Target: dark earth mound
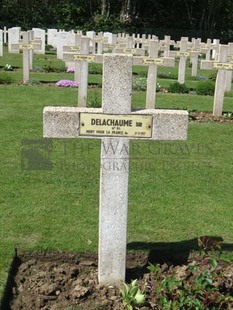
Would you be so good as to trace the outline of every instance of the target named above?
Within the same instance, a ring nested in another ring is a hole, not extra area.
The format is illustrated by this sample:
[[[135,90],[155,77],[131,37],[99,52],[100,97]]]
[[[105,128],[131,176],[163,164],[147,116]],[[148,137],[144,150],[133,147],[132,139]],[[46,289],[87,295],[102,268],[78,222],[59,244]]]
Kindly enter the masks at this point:
[[[15,256],[12,267],[12,278],[9,278],[8,292],[5,296],[1,309],[8,310],[56,310],[60,309],[89,310],[108,310],[112,309],[117,310],[126,309],[123,305],[119,288],[112,286],[102,286],[98,284],[97,273],[97,255],[89,253],[80,253],[74,254],[59,252],[54,252],[50,253],[25,253]],[[146,304],[139,308],[142,310],[157,309],[164,309],[164,307],[158,305],[158,290],[155,289],[161,286],[161,281],[166,277],[173,276],[178,280],[186,281],[191,286],[195,279],[194,275],[188,266],[196,266],[201,264],[202,272],[207,272],[214,271],[217,276],[214,285],[223,293],[233,295],[233,263],[227,263],[223,261],[213,268],[211,264],[211,260],[207,258],[200,261],[197,258],[197,253],[193,252],[192,257],[189,258],[187,264],[175,265],[169,263],[158,264],[161,274],[147,269],[149,263],[148,258],[148,254],[142,253],[129,253],[127,256],[127,269],[126,282],[130,284],[132,279],[138,279],[137,284],[140,289],[146,293]],[[233,309],[233,303],[229,302],[218,308],[209,307],[204,309]],[[198,308],[188,308],[191,309],[200,309]]]

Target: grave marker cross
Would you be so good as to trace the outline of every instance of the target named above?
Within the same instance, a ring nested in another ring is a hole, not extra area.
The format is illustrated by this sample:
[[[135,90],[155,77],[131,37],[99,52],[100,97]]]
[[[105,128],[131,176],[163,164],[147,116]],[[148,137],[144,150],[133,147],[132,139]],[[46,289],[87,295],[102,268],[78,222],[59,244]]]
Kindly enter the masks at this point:
[[[99,225],[98,278],[100,283],[108,285],[118,285],[125,281],[127,232],[128,194],[129,160],[129,139],[166,140],[183,140],[187,139],[188,111],[183,111],[146,109],[133,112],[131,110],[133,55],[116,55],[103,55],[103,75],[102,108],[70,107],[45,107],[43,113],[43,135],[47,138],[72,138],[85,137],[102,139],[101,148],[100,193]]]
[[[213,106],[213,115],[216,116],[222,116],[224,98],[225,86],[227,73],[227,70],[232,71],[233,69],[233,63],[229,62],[227,62],[228,54],[228,46],[226,45],[220,45],[219,48],[219,52],[218,61],[207,61],[205,60],[201,61],[201,69],[216,69],[218,70],[215,85],[214,103]]]
[[[14,50],[22,50],[23,52],[23,83],[27,83],[29,79],[30,69],[31,66],[32,68],[32,52],[41,48],[41,43],[37,41],[38,42],[31,41],[30,38],[32,34],[31,31],[26,31],[28,32],[23,32],[23,39],[21,43],[17,44],[12,44],[11,47]]]

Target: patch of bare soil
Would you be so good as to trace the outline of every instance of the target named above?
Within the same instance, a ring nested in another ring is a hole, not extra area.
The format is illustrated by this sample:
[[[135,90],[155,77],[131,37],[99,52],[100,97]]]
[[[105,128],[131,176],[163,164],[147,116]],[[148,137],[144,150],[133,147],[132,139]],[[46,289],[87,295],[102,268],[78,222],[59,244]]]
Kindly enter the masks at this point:
[[[15,257],[12,267],[13,275],[8,284],[9,294],[6,294],[2,309],[7,310],[56,310],[60,309],[89,310],[120,310],[127,309],[123,306],[119,287],[110,286],[102,286],[98,284],[97,273],[97,255],[89,253],[73,254],[58,252],[54,253],[37,253],[29,254],[25,253]],[[194,273],[191,272],[187,264],[177,265],[173,265],[168,263],[158,264],[161,274],[146,269],[149,263],[148,258],[148,254],[138,253],[131,253],[127,255],[127,283],[134,279],[138,279],[137,285],[146,293],[146,303],[140,308],[141,310],[158,309],[164,309],[164,307],[158,304],[158,288],[161,287],[161,281],[167,276],[173,275],[177,280],[186,281],[191,287],[194,280]],[[223,262],[213,271],[219,276],[214,284],[220,291],[233,295],[233,264]],[[224,304],[219,308],[214,308],[210,307],[205,309],[233,309],[233,304],[229,302],[228,304]],[[213,268],[208,260],[202,262],[204,270],[211,271]],[[195,265],[197,262],[194,255],[189,263]],[[184,309],[200,309],[198,308],[185,308]]]
[[[224,112],[222,116],[213,116],[213,113],[211,112],[202,112],[194,111],[189,113],[190,119],[190,121],[199,122],[199,123],[210,122],[227,123],[233,123],[233,115],[227,116],[228,115],[227,111],[225,114]],[[225,116],[223,115],[226,114]]]

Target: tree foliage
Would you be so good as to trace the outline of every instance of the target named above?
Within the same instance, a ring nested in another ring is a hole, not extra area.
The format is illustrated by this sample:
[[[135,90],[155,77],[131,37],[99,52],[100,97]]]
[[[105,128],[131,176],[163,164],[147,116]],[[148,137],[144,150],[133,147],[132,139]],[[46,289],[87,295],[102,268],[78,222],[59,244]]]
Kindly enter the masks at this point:
[[[185,35],[191,34],[196,37],[199,36],[213,37],[215,35],[220,35],[226,39],[230,39],[233,35],[233,0],[159,0],[68,0],[64,1],[58,0],[0,0],[0,28],[16,26],[21,26],[22,29],[29,29],[33,27],[38,27],[47,28],[91,30],[91,28],[97,31],[125,31],[143,33],[168,34],[172,35],[174,33]]]

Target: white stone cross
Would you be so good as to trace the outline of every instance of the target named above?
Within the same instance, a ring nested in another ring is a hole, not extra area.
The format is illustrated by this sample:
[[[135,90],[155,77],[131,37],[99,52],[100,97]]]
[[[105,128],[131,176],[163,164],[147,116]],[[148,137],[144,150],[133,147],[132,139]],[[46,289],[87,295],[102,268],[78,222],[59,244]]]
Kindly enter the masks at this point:
[[[164,57],[158,58],[159,41],[151,40],[149,44],[149,57],[147,58],[143,58],[144,60],[144,64],[148,65],[147,85],[146,102],[146,108],[150,109],[154,109],[155,107],[156,94],[157,78],[157,70],[158,66],[169,67],[174,67],[175,65],[175,59],[170,57]]]
[[[32,51],[37,50],[39,50],[41,47],[41,43],[37,41],[32,41],[30,40],[31,32],[29,31],[25,32],[23,32],[23,39],[21,43],[16,44],[12,44],[11,46],[13,50],[23,50],[23,83],[27,83],[29,79],[30,69],[30,68],[32,65]]]
[[[68,107],[45,107],[43,113],[43,137],[48,138],[101,138],[101,159],[99,205],[99,238],[98,261],[98,275],[99,283],[106,285],[118,285],[125,281],[127,233],[128,191],[129,165],[129,139],[162,140],[183,140],[187,139],[188,112],[180,110],[163,110],[147,109],[131,111],[132,83],[132,75],[133,55],[107,54],[103,57],[103,77],[102,100],[102,108]]]
[[[181,59],[179,59],[178,76],[178,81],[180,84],[184,84],[185,82],[185,77],[186,65],[187,57],[190,57],[190,52],[188,51],[189,43],[191,42],[189,42],[187,37],[182,37],[180,41],[179,41],[175,44],[174,45],[175,48],[179,48],[179,51],[170,51],[169,53],[170,57],[177,57]]]
[[[213,105],[213,115],[216,116],[220,116],[222,115],[223,107],[226,78],[227,74],[226,75],[227,70],[233,71],[233,63],[227,62],[228,58],[228,46],[226,45],[220,45],[219,48],[219,52],[218,61],[201,61],[201,69],[217,69],[218,71],[216,80],[215,85],[214,104]]]
[[[180,50],[181,51],[177,52],[177,56],[180,57],[179,63],[178,76],[178,81],[180,84],[184,84],[185,83],[185,79],[186,63],[187,57],[189,57],[191,53],[187,52],[188,43],[188,39],[186,38],[182,38],[180,42]]]
[[[171,56],[170,53],[170,46],[175,44],[174,40],[171,40],[171,37],[166,35],[165,36],[163,40],[160,40],[160,50],[163,50],[164,52],[164,57],[168,57]]]
[[[204,60],[210,60],[211,48],[211,39],[207,39],[206,43],[201,43],[201,53],[207,54],[206,55],[206,59]]]
[[[104,41],[107,41],[104,37],[102,32],[99,32],[97,36],[93,39],[93,45],[92,54],[103,54],[103,45]]]
[[[197,77],[198,61],[198,57],[201,52],[200,43],[201,45],[201,40],[199,39],[193,39],[192,45],[190,53],[190,60],[192,64],[192,71],[191,75],[195,77],[196,75]]]
[[[86,37],[82,37],[81,40],[80,52],[79,53],[75,52],[64,52],[63,55],[63,60],[67,62],[74,62],[75,66],[75,80],[79,82],[78,99],[78,106],[82,107],[86,107],[87,103],[88,77],[88,73],[89,63],[95,62],[96,63],[102,63],[102,60],[103,56],[101,55],[89,55],[90,39],[91,38]]]
[[[211,44],[212,54],[212,59],[217,61],[218,59],[218,55],[220,43],[220,40],[218,39],[213,39],[213,43]]]

